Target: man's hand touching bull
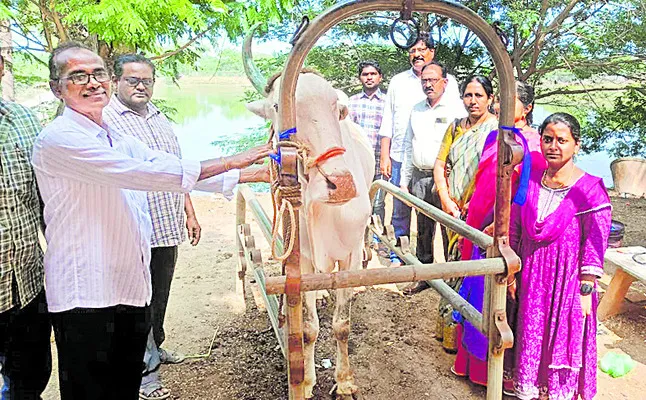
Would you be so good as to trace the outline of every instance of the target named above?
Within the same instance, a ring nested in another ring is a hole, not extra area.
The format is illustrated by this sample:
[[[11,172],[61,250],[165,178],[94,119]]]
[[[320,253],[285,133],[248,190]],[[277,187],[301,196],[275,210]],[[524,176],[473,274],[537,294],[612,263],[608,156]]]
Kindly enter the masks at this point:
[[[201,172],[198,180],[205,179],[225,172],[234,169],[241,169],[239,183],[255,182],[269,182],[268,166],[246,168],[268,156],[273,153],[273,149],[270,144],[265,144],[234,155],[201,162]]]

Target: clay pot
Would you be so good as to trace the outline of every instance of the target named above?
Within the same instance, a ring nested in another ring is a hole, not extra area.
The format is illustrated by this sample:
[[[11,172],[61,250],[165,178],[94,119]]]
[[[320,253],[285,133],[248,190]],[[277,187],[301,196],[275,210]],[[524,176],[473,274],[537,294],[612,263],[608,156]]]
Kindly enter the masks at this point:
[[[625,158],[618,158],[611,163],[610,167],[614,184],[614,190],[621,195],[625,194],[638,197],[646,197],[646,159],[635,157],[627,157]]]

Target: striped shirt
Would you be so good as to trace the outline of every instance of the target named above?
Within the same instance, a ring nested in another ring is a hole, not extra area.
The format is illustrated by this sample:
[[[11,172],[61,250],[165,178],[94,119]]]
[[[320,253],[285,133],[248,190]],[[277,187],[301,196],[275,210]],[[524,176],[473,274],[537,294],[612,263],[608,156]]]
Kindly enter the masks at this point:
[[[105,125],[101,126],[67,107],[62,114],[42,131],[34,144],[33,165],[44,204],[45,235],[48,243],[44,261],[48,308],[52,312],[61,312],[76,308],[103,308],[118,305],[145,306],[151,299],[150,254],[151,223],[145,191],[164,191],[187,192],[192,189],[223,192],[230,197],[240,173],[236,170],[196,183],[201,169],[199,162],[180,159],[166,153],[152,150],[134,137],[120,134]]]
[[[361,127],[372,145],[375,155],[375,179],[381,178],[380,163],[380,139],[378,135],[381,125],[383,112],[385,101],[385,96],[381,90],[379,89],[370,97],[363,91],[350,97],[348,104],[348,109],[351,120]]]
[[[103,110],[104,122],[113,130],[136,137],[153,150],[163,151],[181,158],[181,152],[177,138],[168,119],[163,115],[159,109],[149,102],[147,114],[143,117],[122,103],[114,94],[109,104]],[[148,192],[147,196],[152,222],[153,230],[151,242],[151,247],[168,247],[180,245],[185,239],[185,212],[184,205],[185,197],[183,193],[161,192]]]
[[[43,256],[38,237],[39,228],[42,224],[41,205],[35,178],[31,164],[31,153],[33,144],[41,128],[39,121],[27,108],[17,104],[0,100],[0,312],[5,312],[16,306],[22,308],[28,305],[43,289]]]

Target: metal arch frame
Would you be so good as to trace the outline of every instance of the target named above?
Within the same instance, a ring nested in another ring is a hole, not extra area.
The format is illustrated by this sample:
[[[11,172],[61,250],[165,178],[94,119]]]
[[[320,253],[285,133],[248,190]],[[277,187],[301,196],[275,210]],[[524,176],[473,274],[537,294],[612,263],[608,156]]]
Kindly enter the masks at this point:
[[[492,26],[470,9],[462,5],[442,0],[414,0],[412,11],[430,12],[448,17],[466,26],[478,36],[492,56],[499,80],[501,97],[500,125],[498,139],[498,163],[494,220],[494,245],[487,250],[490,257],[503,255],[507,262],[507,272],[511,274],[514,255],[508,245],[509,220],[511,197],[511,175],[514,165],[521,161],[522,153],[515,141],[514,133],[504,126],[513,126],[515,88],[512,64],[506,49]],[[394,0],[351,0],[335,5],[320,15],[301,31],[295,40],[282,75],[280,90],[278,125],[281,132],[296,127],[295,93],[298,76],[308,53],[322,35],[344,19],[369,11],[401,11],[402,2]],[[286,261],[286,279],[287,309],[288,327],[288,362],[290,399],[303,399],[302,384],[303,371],[302,300],[300,290],[300,258],[298,236],[296,234],[294,251]],[[489,376],[487,399],[502,399],[502,374],[504,349],[500,350],[500,334],[498,324],[506,324],[504,313],[506,306],[506,274],[487,277],[486,291],[488,292],[483,309],[483,328],[489,332],[489,337],[499,340],[489,340]],[[296,158],[291,156],[289,161],[284,159],[280,174],[281,184],[288,186],[298,186]],[[298,222],[298,204],[296,204],[296,217]],[[489,309],[496,311],[490,316]],[[285,239],[290,233],[284,231]]]

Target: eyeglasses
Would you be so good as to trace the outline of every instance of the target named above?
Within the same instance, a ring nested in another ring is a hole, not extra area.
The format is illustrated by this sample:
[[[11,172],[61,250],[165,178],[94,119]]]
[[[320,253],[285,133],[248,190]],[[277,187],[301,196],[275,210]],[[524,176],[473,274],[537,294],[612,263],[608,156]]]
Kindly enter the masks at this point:
[[[423,47],[425,48],[409,48],[408,51],[409,54],[422,53],[423,53],[430,49],[427,47]]]
[[[143,83],[144,87],[149,88],[153,86],[155,82],[155,78],[145,78],[143,79],[135,77],[125,77],[123,78],[127,85],[131,87],[135,87],[139,85],[139,83]]]
[[[97,82],[102,83],[106,82],[110,80],[110,76],[107,71],[99,71],[90,74],[84,73],[77,73],[70,75],[66,77],[61,77],[60,79],[70,80],[73,84],[78,85],[87,85],[90,81],[90,77],[93,77]]]
[[[442,78],[430,78],[426,79],[421,79],[422,84],[423,84],[425,87],[427,83],[429,83],[434,86],[435,85],[440,81],[444,79]]]

